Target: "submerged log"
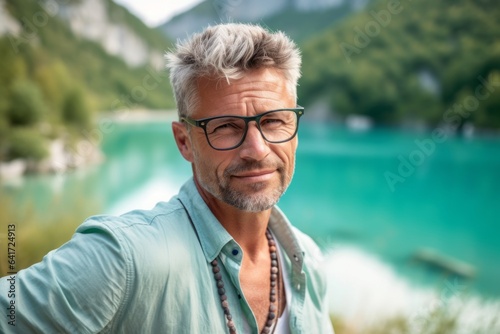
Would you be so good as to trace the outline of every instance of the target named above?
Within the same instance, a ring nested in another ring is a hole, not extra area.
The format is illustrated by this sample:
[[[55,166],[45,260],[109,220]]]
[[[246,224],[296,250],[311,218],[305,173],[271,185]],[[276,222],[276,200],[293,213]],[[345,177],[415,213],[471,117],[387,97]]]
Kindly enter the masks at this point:
[[[451,257],[440,253],[436,250],[429,248],[423,248],[416,250],[412,257],[415,260],[422,263],[434,268],[454,274],[461,277],[470,279],[475,277],[476,273],[476,268],[472,265],[463,261]]]

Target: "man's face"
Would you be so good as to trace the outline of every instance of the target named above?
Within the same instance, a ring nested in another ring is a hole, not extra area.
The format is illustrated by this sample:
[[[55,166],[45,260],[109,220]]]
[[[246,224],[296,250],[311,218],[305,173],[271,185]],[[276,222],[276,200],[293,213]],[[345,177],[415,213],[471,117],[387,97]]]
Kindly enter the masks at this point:
[[[190,131],[190,138],[194,176],[202,191],[205,199],[222,201],[241,210],[257,212],[269,209],[277,202],[288,186],[293,176],[297,143],[297,137],[285,143],[273,144],[265,141],[254,122],[250,122],[245,140],[239,147],[228,151],[219,151],[212,148],[207,141],[203,129],[194,126]],[[253,116],[270,110],[295,107],[295,100],[287,88],[283,76],[277,71],[270,69],[264,69],[247,73],[242,79],[234,80],[229,84],[224,80],[212,80],[204,78],[198,80],[199,103],[197,109],[192,113],[191,118],[198,119],[223,115]]]

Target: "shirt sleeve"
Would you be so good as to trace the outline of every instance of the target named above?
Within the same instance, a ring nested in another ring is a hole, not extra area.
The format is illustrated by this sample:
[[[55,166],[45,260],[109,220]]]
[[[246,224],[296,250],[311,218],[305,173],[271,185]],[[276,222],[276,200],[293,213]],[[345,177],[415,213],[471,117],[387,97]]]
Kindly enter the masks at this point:
[[[0,322],[0,333],[94,333],[102,331],[110,322],[118,310],[124,295],[127,281],[127,261],[126,251],[120,243],[119,237],[103,225],[89,220],[79,227],[70,241],[45,256],[41,262],[19,272],[15,275],[7,276],[0,279],[0,305],[3,314],[7,313]]]

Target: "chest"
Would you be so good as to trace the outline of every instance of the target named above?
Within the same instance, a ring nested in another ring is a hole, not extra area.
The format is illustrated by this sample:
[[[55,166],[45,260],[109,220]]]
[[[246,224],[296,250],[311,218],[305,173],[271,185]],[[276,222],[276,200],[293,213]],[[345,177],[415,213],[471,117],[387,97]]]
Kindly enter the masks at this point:
[[[258,328],[262,329],[265,325],[272,312],[276,317],[280,316],[286,304],[286,299],[280,273],[277,266],[271,268],[271,259],[258,266],[242,266],[240,274],[240,281],[242,290],[246,300],[258,324]]]
[[[250,268],[242,267],[240,275],[240,279],[241,285],[245,298],[249,304],[253,312],[257,315],[263,312],[267,314],[269,306],[271,287],[270,268]]]

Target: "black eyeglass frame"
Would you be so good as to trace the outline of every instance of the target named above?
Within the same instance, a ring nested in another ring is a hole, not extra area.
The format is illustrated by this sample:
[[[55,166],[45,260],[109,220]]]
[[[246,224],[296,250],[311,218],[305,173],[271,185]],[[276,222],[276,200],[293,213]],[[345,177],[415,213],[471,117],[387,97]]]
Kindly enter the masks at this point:
[[[221,116],[210,117],[197,120],[191,118],[187,116],[181,116],[180,120],[194,126],[199,127],[203,129],[208,143],[213,149],[221,151],[225,151],[234,149],[240,146],[244,141],[246,137],[248,130],[248,122],[255,121],[258,129],[263,138],[268,142],[275,144],[280,143],[286,142],[292,140],[296,135],[298,131],[300,117],[304,114],[304,107],[297,105],[296,108],[285,108],[272,110],[253,116],[220,115]],[[245,124],[245,128],[244,133],[241,140],[237,144],[232,146],[228,148],[217,148],[213,146],[209,139],[206,127],[208,122],[215,119],[225,118],[223,117],[230,117],[244,120]],[[268,140],[261,130],[260,123],[260,119],[270,113],[277,112],[279,111],[292,111],[296,113],[297,119],[297,123],[295,131],[292,136],[288,139],[279,141],[274,141]]]

